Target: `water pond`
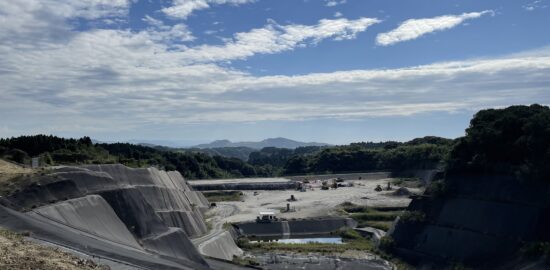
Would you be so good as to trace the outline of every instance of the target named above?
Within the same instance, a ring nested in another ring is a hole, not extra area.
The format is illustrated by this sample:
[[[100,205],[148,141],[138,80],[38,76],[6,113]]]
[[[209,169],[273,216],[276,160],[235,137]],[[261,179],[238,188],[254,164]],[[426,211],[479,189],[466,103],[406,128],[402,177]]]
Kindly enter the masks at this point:
[[[316,237],[314,238],[301,238],[279,239],[272,239],[267,241],[272,242],[281,243],[296,244],[319,243],[339,244],[343,244],[342,239],[341,237]],[[254,242],[258,242],[256,241],[251,241]]]

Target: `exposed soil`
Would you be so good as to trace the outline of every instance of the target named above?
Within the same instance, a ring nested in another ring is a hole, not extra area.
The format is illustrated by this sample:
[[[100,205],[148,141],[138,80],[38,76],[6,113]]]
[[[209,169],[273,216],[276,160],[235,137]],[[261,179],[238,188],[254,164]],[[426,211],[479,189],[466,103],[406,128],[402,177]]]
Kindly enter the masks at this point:
[[[82,259],[71,254],[67,253],[55,248],[43,246],[27,241],[20,235],[4,230],[0,230],[0,269],[11,270],[29,270],[33,269],[50,270],[64,270],[83,269],[87,270],[100,269],[104,270],[111,269],[107,266],[99,265],[91,260]]]

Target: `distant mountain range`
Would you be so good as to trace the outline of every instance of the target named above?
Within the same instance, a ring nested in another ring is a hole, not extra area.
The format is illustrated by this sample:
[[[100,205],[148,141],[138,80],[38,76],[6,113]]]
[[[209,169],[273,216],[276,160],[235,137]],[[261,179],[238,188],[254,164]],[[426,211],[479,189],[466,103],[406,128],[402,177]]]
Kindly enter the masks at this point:
[[[104,143],[127,143],[145,146],[152,147],[162,146],[166,147],[175,148],[179,148],[190,147],[197,144],[207,142],[204,140],[151,140],[141,139],[119,140],[120,141],[114,140],[100,140],[92,139],[92,142],[101,144]]]
[[[300,147],[311,146],[328,146],[330,145],[325,143],[309,142],[302,142],[280,137],[276,138],[270,138],[257,142],[232,142],[228,140],[219,140],[206,144],[200,144],[193,147],[192,148],[208,149],[215,148],[240,147],[246,147],[254,149],[261,149],[265,147],[271,147],[293,149]]]

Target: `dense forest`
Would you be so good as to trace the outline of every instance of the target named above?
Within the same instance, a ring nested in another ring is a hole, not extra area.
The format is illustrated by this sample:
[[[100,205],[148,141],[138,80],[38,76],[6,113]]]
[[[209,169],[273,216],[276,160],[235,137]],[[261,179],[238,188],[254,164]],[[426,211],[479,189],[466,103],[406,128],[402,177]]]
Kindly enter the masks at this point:
[[[453,174],[467,173],[511,175],[526,179],[538,179],[547,178],[550,173],[550,107],[535,104],[530,106],[513,106],[503,109],[494,109],[482,110],[475,115],[466,131],[466,136],[458,139],[456,144],[450,153],[448,164],[448,173]]]
[[[90,138],[86,137],[79,139],[67,139],[49,135],[36,135],[34,136],[23,136],[6,139],[0,139],[0,157],[21,163],[29,164],[31,156],[40,156],[43,162],[50,165],[69,164],[121,163],[131,167],[140,167],[155,166],[169,170],[177,170],[187,178],[192,179],[237,177],[266,176],[272,175],[271,171],[264,171],[261,166],[254,167],[237,158],[228,158],[217,156],[213,157],[202,153],[194,153],[166,151],[149,147],[124,143],[102,144],[93,144]]]
[[[374,143],[370,142],[331,147],[323,146],[312,146],[287,149],[269,147],[250,153],[248,163],[240,159],[189,150],[177,150],[160,147],[153,147],[123,143],[104,143],[94,144],[88,136],[78,139],[67,139],[49,135],[36,135],[34,136],[23,136],[5,139],[0,139],[0,157],[28,164],[31,156],[40,156],[45,163],[52,165],[64,164],[119,163],[134,167],[156,166],[168,170],[177,170],[190,179],[275,176],[294,174],[350,172],[355,171],[419,169],[434,168],[442,164],[452,145],[452,140],[434,137],[419,138],[405,143],[395,142]]]
[[[423,137],[405,143],[395,142],[383,142],[379,143],[369,142],[354,143],[349,145],[329,147],[306,147],[293,149],[264,148],[260,151],[251,153],[249,159],[249,163],[254,165],[271,166],[282,169],[282,174],[289,175],[295,174],[324,173],[358,172],[380,170],[386,170],[397,171],[413,169],[427,169],[436,168],[444,163],[445,159],[453,144],[453,140],[436,137]]]

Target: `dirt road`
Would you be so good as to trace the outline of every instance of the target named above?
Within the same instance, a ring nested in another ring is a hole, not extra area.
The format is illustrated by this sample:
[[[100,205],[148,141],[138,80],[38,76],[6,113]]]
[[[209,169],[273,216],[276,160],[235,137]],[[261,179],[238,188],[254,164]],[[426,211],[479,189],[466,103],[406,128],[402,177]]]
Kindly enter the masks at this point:
[[[226,203],[218,203],[216,207],[208,212],[208,215],[212,217],[207,218],[207,222],[209,222],[212,226],[211,230],[206,234],[200,237],[195,238],[191,240],[198,250],[202,253],[202,248],[204,245],[204,243],[213,238],[214,238],[225,231],[223,227],[226,218],[231,216],[237,213],[238,209],[235,205],[230,204]]]

